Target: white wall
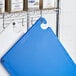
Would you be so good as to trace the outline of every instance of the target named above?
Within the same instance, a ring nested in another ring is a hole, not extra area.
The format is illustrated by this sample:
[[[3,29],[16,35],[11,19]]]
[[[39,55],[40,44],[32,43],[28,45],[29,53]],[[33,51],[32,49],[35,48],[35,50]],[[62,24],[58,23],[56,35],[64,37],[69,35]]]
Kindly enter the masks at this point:
[[[76,0],[61,0],[61,18],[60,31],[60,39],[64,46],[67,50],[69,54],[76,64]]]

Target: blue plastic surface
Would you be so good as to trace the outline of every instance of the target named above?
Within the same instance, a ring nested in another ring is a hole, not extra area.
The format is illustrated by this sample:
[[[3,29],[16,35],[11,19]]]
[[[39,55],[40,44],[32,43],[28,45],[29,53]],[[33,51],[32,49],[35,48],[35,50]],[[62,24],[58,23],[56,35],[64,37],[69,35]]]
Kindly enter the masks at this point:
[[[45,24],[47,23],[45,19],[41,17],[25,35],[24,33],[24,37],[23,35],[18,42],[6,53],[2,59],[2,61],[1,61],[3,65],[8,71],[10,74],[10,76],[76,76],[76,65],[75,65],[70,57],[58,39],[53,32],[51,28],[46,28],[48,29],[44,30],[41,28],[41,23],[45,23]]]

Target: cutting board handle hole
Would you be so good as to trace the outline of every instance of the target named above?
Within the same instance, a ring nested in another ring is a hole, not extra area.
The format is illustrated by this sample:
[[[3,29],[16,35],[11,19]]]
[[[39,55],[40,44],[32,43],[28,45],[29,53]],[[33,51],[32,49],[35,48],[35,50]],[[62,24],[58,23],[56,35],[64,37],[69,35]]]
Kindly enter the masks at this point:
[[[48,25],[43,23],[41,25],[41,29],[46,30],[48,27]]]

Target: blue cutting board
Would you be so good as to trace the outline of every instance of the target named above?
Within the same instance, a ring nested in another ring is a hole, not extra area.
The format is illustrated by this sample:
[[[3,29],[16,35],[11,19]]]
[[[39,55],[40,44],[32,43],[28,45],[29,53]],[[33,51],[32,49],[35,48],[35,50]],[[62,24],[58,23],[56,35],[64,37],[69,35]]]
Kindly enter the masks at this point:
[[[9,72],[10,76],[76,76],[76,66],[70,57],[67,52],[62,45],[58,39],[53,32],[51,28],[49,28],[45,29],[45,30],[41,28],[41,24],[43,23],[45,24],[47,23],[45,19],[41,17],[37,21],[29,31],[21,37],[15,45],[5,54],[1,60],[1,61],[3,65],[6,69]]]

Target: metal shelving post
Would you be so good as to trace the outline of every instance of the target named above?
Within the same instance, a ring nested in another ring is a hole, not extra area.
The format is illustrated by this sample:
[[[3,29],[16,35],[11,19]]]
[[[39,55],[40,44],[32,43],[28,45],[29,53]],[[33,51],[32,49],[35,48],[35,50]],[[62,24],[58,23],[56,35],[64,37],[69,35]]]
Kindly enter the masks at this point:
[[[56,15],[56,34],[58,38],[59,36],[59,32],[60,20],[60,0],[57,0],[57,10],[58,8]]]

